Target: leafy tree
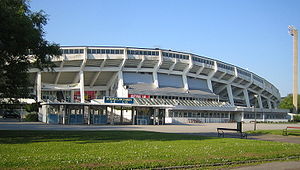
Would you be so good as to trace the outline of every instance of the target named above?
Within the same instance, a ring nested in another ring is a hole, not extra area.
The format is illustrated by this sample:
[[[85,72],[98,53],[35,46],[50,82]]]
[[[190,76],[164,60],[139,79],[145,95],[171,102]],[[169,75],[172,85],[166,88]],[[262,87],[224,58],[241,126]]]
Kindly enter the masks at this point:
[[[52,65],[51,58],[60,54],[58,44],[48,42],[44,38],[44,32],[43,27],[47,22],[47,18],[43,11],[36,12],[32,12],[28,3],[28,0],[0,0],[0,98],[15,98],[28,97],[29,93],[29,86],[33,84],[29,79],[28,72],[29,68],[36,67],[40,69],[47,68],[51,68]]]
[[[293,96],[294,95],[290,94],[288,96],[282,99],[279,105],[279,108],[285,109],[289,109],[291,113],[292,111],[293,113],[294,108],[293,103]],[[298,109],[298,113],[300,113],[300,108],[299,110],[300,106],[299,108],[300,104],[300,95],[298,95],[298,104],[297,102]]]

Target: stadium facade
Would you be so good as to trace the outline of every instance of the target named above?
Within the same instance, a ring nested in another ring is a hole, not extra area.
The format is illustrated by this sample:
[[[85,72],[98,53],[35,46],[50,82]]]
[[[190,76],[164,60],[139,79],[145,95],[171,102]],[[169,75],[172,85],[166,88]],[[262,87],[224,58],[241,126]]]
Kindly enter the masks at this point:
[[[268,81],[254,73],[233,65],[213,59],[189,53],[160,49],[121,47],[89,46],[66,46],[61,48],[62,55],[52,59],[55,65],[54,70],[39,70],[34,68],[30,70],[30,78],[35,82],[33,90],[39,102],[42,102],[41,117],[42,121],[49,123],[76,124],[178,124],[184,123],[248,121],[286,121],[287,110],[277,109],[280,99],[280,94],[278,89]]]

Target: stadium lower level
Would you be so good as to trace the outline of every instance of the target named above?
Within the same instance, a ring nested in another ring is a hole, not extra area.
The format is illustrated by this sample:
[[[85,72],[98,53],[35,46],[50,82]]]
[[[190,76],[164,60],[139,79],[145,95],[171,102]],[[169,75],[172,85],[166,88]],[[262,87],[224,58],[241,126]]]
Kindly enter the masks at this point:
[[[271,121],[282,122],[287,121],[287,110],[277,109],[280,99],[280,95],[278,89],[266,80],[249,71],[233,65],[209,58],[188,53],[167,50],[124,47],[103,47],[61,47],[63,55],[52,59],[55,65],[52,71],[46,70],[30,69],[30,76],[33,81],[33,93],[42,105],[40,112],[40,120],[47,123],[60,124],[149,124],[158,125],[162,124],[210,123],[242,121],[246,122],[255,121]]]

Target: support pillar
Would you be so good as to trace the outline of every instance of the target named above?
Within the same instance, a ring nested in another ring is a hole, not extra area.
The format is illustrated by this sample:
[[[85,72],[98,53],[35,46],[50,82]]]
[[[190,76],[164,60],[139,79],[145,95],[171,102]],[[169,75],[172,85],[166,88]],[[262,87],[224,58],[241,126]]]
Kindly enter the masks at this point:
[[[250,103],[249,96],[247,89],[243,89],[244,99],[247,107],[251,107]]]
[[[123,123],[123,107],[121,105],[121,108],[120,121],[121,126]]]
[[[212,82],[211,79],[207,79],[207,84],[210,91],[213,92]]]
[[[80,71],[79,75],[80,73],[80,99],[81,103],[85,103],[85,100],[84,96],[85,98],[84,93],[84,75],[83,71]]]
[[[36,97],[37,102],[41,102],[41,90],[42,92],[41,87],[42,86],[41,83],[42,85],[41,80],[41,72],[39,72],[41,71],[37,72],[36,85],[37,85],[36,88],[36,95],[37,99]]]
[[[114,125],[114,106],[111,106],[110,119],[110,124],[113,125]]]
[[[272,109],[271,100],[269,99],[267,99],[268,104],[268,108],[271,109]]]
[[[234,107],[234,102],[232,90],[231,85],[230,84],[226,86],[229,100],[231,105],[233,105]]]
[[[261,100],[261,95],[258,95],[258,99],[257,97],[259,108],[263,108],[262,99]]]

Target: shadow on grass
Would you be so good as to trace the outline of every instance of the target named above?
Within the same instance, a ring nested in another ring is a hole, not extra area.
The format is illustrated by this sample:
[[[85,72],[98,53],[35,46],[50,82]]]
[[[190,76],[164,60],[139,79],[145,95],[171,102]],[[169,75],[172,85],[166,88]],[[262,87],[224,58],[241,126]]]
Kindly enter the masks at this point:
[[[281,130],[259,130],[255,131],[248,131],[246,132],[252,136],[270,135],[277,135],[284,136],[283,133],[283,131]],[[299,130],[296,132],[290,131],[288,132],[288,136],[300,136],[300,130]]]
[[[192,140],[197,140],[216,139],[213,137],[207,137],[196,135],[179,134],[167,133],[151,132],[141,131],[39,131],[15,130],[5,131],[1,130],[0,133],[0,144],[22,144],[26,143],[47,142],[54,142],[73,141],[79,144],[93,143],[116,142],[128,140],[142,140],[159,141]]]

